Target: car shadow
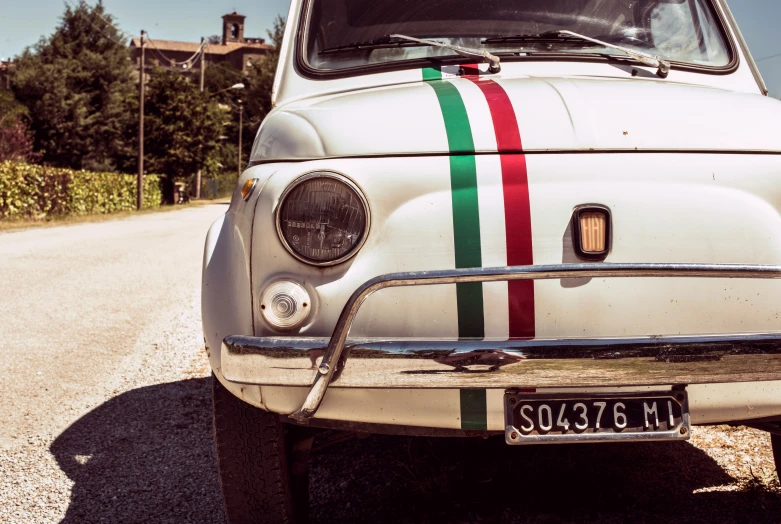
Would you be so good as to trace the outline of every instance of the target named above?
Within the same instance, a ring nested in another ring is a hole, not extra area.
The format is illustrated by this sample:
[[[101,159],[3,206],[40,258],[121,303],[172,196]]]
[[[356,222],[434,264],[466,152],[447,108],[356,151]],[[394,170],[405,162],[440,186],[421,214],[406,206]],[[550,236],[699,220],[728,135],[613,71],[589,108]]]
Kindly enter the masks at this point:
[[[733,492],[735,482],[707,454],[687,443],[641,443],[627,444],[507,447],[502,437],[486,439],[415,438],[391,436],[374,436],[320,447],[312,456],[310,493],[312,522],[647,522],[780,522],[781,496],[749,485]],[[112,398],[74,423],[57,438],[50,448],[59,465],[73,482],[70,504],[63,523],[114,522],[168,522],[223,523],[212,436],[209,378],[201,378],[135,389]],[[327,432],[316,438],[316,444],[329,441]]]
[[[778,523],[781,512],[781,496],[749,485],[735,491],[707,491],[734,487],[735,481],[704,452],[688,443],[634,443],[507,447],[502,436],[486,439],[411,438],[379,436],[341,444],[314,455],[312,466],[313,481],[310,486],[313,522],[330,522],[672,522],[681,523],[762,522]]]
[[[224,522],[215,465],[211,417],[211,379],[199,378],[135,389],[113,398],[82,417],[62,433],[52,444],[50,448],[60,467],[73,482],[70,504],[63,523],[109,522],[172,522],[215,523]]]

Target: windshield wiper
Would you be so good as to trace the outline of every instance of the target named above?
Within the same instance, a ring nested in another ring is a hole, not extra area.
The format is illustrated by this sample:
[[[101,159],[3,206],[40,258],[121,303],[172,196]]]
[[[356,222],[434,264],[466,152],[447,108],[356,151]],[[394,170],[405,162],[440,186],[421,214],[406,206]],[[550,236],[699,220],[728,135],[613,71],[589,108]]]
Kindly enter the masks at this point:
[[[532,43],[558,43],[587,42],[618,50],[648,66],[657,68],[657,75],[664,79],[669,75],[670,67],[670,62],[646,53],[596,39],[567,30],[557,30],[538,34],[505,36],[488,38],[480,42],[484,45],[527,42]]]
[[[498,56],[492,54],[487,51],[464,47],[450,44],[446,44],[432,40],[421,39],[401,34],[391,34],[389,38],[396,38],[418,43],[423,45],[427,45],[441,47],[449,49],[462,56],[479,59],[487,60],[489,63],[489,67],[488,71],[495,74],[501,72],[500,60]]]
[[[485,38],[480,43],[486,45],[513,43],[560,43],[583,42],[580,38],[562,34],[558,31],[551,31],[538,34],[513,35]]]
[[[666,78],[669,74],[671,66],[670,62],[649,54],[606,42],[586,36],[567,30],[561,30],[556,33],[577,38],[610,48],[618,50],[639,61],[648,66],[657,68],[657,75],[662,78]]]
[[[331,48],[320,51],[320,54],[328,54],[373,49],[412,46],[432,46],[443,47],[451,50],[462,56],[478,59],[483,59],[489,61],[489,72],[494,73],[500,72],[500,60],[497,56],[485,51],[447,44],[431,40],[421,39],[405,35],[397,34],[392,34],[380,37],[370,41],[350,44]]]
[[[394,39],[387,35],[369,41],[349,44],[322,50],[319,54],[326,54],[367,49],[388,48],[410,46],[415,46],[420,45],[401,39]]]

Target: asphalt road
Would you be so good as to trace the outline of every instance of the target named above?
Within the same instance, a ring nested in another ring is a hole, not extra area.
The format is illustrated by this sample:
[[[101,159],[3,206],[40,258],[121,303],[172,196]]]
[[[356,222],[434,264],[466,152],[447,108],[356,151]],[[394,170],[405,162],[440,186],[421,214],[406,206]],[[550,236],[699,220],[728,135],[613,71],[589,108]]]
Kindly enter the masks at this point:
[[[222,204],[97,223],[0,234],[0,475],[0,522],[179,522],[218,523],[223,521],[211,437],[209,372],[200,332],[199,285],[203,240],[209,224],[226,210]],[[316,522],[657,522],[781,522],[781,494],[766,435],[752,430],[720,427],[695,429],[691,443],[508,448],[500,440],[426,439],[380,436],[335,442],[327,433],[317,438],[311,473],[312,518]]]

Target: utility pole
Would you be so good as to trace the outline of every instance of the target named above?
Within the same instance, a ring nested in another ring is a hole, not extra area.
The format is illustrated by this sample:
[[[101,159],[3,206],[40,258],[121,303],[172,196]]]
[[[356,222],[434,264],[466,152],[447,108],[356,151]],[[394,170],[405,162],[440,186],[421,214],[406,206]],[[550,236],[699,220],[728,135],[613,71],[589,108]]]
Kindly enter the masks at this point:
[[[145,38],[146,32],[141,30],[140,46],[141,50],[139,76],[139,137],[138,160],[137,189],[137,209],[141,211],[143,204],[143,187],[144,165],[144,109],[145,87]]]
[[[238,153],[238,177],[240,177],[242,172],[242,153],[243,115],[243,105],[242,100],[238,100],[240,117],[239,128]]]
[[[201,39],[201,49],[200,72],[200,90],[203,94],[204,90],[205,77],[206,57],[205,39],[203,36]],[[194,197],[196,200],[200,198],[201,188],[201,182],[202,172],[199,167],[196,174],[195,189],[195,193]]]

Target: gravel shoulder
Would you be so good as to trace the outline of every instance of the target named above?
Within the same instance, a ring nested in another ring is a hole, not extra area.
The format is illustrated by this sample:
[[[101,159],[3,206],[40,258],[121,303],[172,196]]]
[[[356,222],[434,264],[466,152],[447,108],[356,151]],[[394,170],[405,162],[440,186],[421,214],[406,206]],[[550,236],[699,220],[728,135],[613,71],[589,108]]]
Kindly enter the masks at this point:
[[[4,422],[0,432],[0,522],[81,522],[184,521],[197,514],[196,522],[218,522],[222,520],[210,433],[209,372],[203,349],[200,322],[200,271],[204,238],[209,224],[227,209],[225,205],[211,205],[108,222],[0,234],[0,292],[7,299],[0,302],[0,363],[5,371],[0,379],[0,416]]]
[[[209,368],[202,346],[198,284],[203,240],[208,224],[226,209],[221,205],[103,223],[0,234],[0,294],[0,363],[5,371],[0,380],[0,523],[172,522],[221,523],[223,518],[213,451]],[[327,432],[318,437],[312,460],[311,493],[313,522],[657,522],[781,522],[781,491],[767,435],[751,429],[722,426],[694,429],[691,442],[508,448],[501,439],[433,439],[381,436],[363,437],[332,444]]]

